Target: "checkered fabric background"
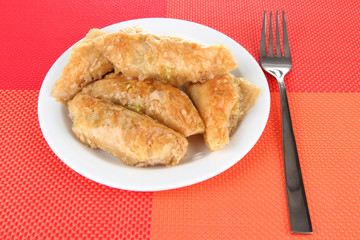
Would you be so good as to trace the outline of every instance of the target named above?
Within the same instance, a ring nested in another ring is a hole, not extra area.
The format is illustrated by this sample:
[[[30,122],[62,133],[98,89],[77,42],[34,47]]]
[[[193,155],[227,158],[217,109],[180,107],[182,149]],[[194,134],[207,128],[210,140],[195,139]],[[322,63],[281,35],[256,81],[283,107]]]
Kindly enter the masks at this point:
[[[334,0],[327,1],[243,0],[194,0],[178,1],[174,0],[90,1],[19,0],[0,2],[0,27],[1,31],[0,60],[0,239],[360,239],[360,89],[359,52],[360,27],[359,2],[355,0],[340,1]],[[253,149],[240,161],[230,169],[211,179],[195,185],[174,190],[158,192],[133,192],[106,187],[85,178],[67,167],[51,150],[42,136],[37,117],[37,101],[40,87],[49,68],[64,51],[85,35],[90,28],[101,28],[114,23],[137,18],[160,17],[184,19],[211,27],[231,37],[245,48],[259,61],[259,43],[262,17],[264,10],[285,9],[293,63],[293,68],[286,78],[290,106],[314,232],[312,235],[296,235],[290,233],[283,168],[279,94],[276,81],[267,74],[271,95],[271,109],[268,123],[263,134]]]

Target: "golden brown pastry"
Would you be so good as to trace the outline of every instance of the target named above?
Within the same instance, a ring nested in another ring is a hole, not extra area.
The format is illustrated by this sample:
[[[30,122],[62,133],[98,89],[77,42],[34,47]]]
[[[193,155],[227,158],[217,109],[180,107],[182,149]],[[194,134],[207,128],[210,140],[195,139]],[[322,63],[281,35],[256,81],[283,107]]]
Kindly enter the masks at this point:
[[[176,88],[158,81],[154,81],[148,80],[140,81],[136,79],[129,79],[121,75],[110,74],[103,79],[95,82],[84,88],[82,93],[113,102],[113,103],[122,105],[132,110],[143,113],[151,117],[156,119],[165,125],[182,134],[186,137],[196,134],[203,133],[205,128],[202,120],[197,110],[187,95],[183,92]]]
[[[54,84],[51,95],[61,102],[66,103],[74,97],[86,85],[100,78],[105,74],[113,70],[113,65],[98,49],[94,47],[94,42],[98,37],[107,34],[104,31],[97,29],[90,30],[85,39],[75,45],[72,49],[69,61],[64,68],[61,76]]]
[[[54,84],[51,95],[61,102],[66,103],[74,97],[82,88],[95,81],[102,78],[105,74],[114,70],[113,63],[103,54],[103,50],[95,47],[96,43],[99,39],[100,36],[106,36],[107,32],[97,29],[91,29],[86,36],[85,39],[76,44],[71,50],[69,61],[63,70],[61,77]],[[132,34],[143,32],[140,28],[135,27],[133,28],[125,28],[120,30],[119,32],[128,33],[134,33]]]
[[[247,113],[254,105],[260,93],[260,88],[256,86],[246,79],[244,78],[237,78],[233,77],[233,84],[234,82],[237,90],[238,90],[239,94],[239,106],[235,106],[238,112],[234,112],[234,115],[236,115],[237,120],[234,120],[234,124],[230,124],[230,126],[234,126],[230,129],[230,135],[235,131],[236,127],[241,120],[245,117]],[[230,121],[232,121],[232,116],[230,116]]]
[[[244,79],[237,79],[228,73],[219,75],[202,83],[191,84],[187,86],[187,89],[204,122],[206,127],[204,135],[204,140],[207,147],[212,151],[219,150],[229,143],[229,137],[234,131],[247,112],[253,105],[259,93],[259,89],[248,81]]]
[[[128,165],[142,166],[162,164],[167,165],[177,165],[187,152],[188,142],[184,136],[161,124],[149,117],[135,112],[123,107],[104,100],[97,99],[87,95],[78,94],[69,103],[70,117],[74,123],[72,129],[75,134],[83,143],[88,145],[93,148],[100,148],[112,154]]]
[[[236,62],[229,49],[222,45],[208,45],[200,44],[185,40],[181,38],[168,36],[160,36],[153,34],[146,33],[139,28],[135,28],[136,30],[128,32],[121,31],[116,33],[108,34],[102,36],[96,40],[96,45],[99,51],[104,53],[105,56],[114,64],[114,68],[116,73],[120,72],[127,76],[139,78],[140,80],[149,79],[147,78],[163,80],[175,86],[181,86],[188,82],[198,82],[208,78],[212,78],[214,75],[235,69],[237,67]]]

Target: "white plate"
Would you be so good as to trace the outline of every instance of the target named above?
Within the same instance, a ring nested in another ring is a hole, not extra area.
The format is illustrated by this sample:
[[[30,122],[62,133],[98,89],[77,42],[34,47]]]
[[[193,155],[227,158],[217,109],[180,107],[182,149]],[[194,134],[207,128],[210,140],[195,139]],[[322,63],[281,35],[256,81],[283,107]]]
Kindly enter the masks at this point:
[[[186,186],[206,180],[228,169],[245,156],[255,144],[263,132],[268,118],[270,107],[270,95],[267,81],[260,67],[251,55],[235,41],[218,31],[202,25],[182,20],[158,18],[149,18],[122,22],[103,28],[109,32],[115,32],[122,28],[138,25],[152,33],[177,36],[202,43],[215,44],[221,43],[230,49],[239,66],[233,73],[237,76],[241,76],[246,78],[256,85],[260,87],[261,91],[255,105],[250,111],[232,137],[230,142],[224,149],[214,152],[209,152],[205,146],[201,136],[190,137],[189,151],[179,166],[173,167],[155,166],[157,167],[138,168],[127,166],[114,157],[100,150],[92,149],[80,143],[71,130],[71,121],[68,116],[68,111],[65,105],[55,101],[50,95],[53,84],[60,76],[70,54],[70,49],[60,56],[50,69],[44,80],[40,91],[38,105],[38,113],[41,130],[49,146],[60,159],[71,168],[80,174],[96,182],[119,189],[139,191],[155,191],[172,189]]]

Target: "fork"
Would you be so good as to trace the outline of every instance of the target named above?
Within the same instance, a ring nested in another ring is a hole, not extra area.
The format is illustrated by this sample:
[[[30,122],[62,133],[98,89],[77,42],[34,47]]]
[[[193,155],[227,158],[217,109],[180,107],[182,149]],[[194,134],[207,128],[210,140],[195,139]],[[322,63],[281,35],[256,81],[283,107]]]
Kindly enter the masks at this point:
[[[289,72],[292,66],[290,51],[285,19],[285,14],[283,9],[282,13],[283,35],[283,50],[284,54],[282,55],[281,50],[279,28],[279,18],[278,11],[276,11],[276,55],[274,54],[272,24],[272,13],[270,10],[269,37],[269,41],[268,56],[266,53],[266,11],[264,11],[260,47],[260,60],[262,68],[276,78],[279,85],[281,105],[282,125],[283,147],[284,167],[286,188],[291,229],[291,233],[312,233],[312,227],[302,177],[293,129],[291,119],[284,80],[284,76]]]

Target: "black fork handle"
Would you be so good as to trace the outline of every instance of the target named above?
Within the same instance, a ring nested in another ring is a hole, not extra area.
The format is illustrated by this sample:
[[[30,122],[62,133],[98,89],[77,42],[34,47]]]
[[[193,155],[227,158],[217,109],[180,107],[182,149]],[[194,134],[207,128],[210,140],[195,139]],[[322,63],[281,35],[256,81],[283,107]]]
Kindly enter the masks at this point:
[[[312,227],[303,182],[298,155],[292,123],[291,118],[284,80],[279,81],[280,96],[281,102],[282,127],[283,145],[284,167],[288,204],[291,227],[291,231],[294,233],[312,233]]]

